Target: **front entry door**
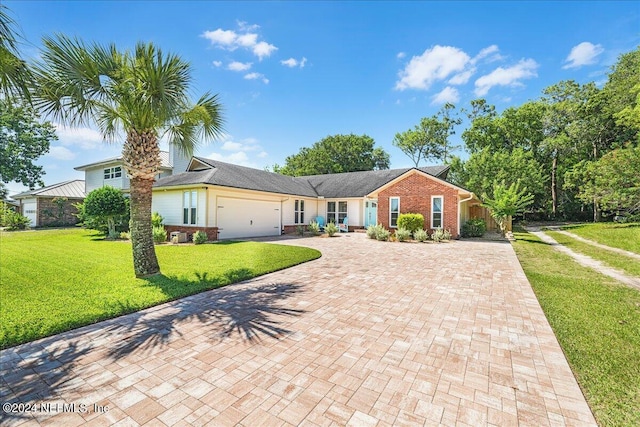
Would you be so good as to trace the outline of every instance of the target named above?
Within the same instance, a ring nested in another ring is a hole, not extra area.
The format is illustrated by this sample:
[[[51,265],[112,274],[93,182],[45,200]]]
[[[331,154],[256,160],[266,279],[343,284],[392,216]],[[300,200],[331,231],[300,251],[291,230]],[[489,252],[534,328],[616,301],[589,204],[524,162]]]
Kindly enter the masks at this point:
[[[377,225],[377,201],[365,201],[365,219],[364,224],[366,228],[370,225]]]

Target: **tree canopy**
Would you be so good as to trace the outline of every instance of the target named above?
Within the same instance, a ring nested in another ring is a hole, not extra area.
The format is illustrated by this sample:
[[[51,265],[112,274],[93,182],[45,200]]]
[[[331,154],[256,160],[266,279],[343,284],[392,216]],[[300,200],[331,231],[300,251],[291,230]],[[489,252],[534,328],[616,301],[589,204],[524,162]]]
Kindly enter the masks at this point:
[[[18,182],[32,189],[38,186],[44,186],[42,177],[45,173],[42,166],[36,165],[35,161],[41,156],[49,151],[50,143],[57,140],[54,127],[48,122],[42,123],[38,121],[38,115],[29,105],[21,105],[8,99],[0,99],[0,159],[0,179],[1,183]]]
[[[390,157],[382,148],[376,147],[373,139],[367,135],[343,134],[328,136],[308,147],[304,147],[296,154],[287,157],[284,166],[274,165],[274,172],[292,176],[296,176],[337,173],[374,170],[389,169],[390,163]]]

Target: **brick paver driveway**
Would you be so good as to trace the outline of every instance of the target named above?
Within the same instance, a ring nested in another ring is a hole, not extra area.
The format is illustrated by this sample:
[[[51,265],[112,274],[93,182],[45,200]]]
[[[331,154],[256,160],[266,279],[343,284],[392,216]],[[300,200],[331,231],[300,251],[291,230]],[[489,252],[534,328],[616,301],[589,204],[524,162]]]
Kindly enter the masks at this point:
[[[240,284],[205,293],[2,352],[2,401],[36,404],[27,415],[1,413],[0,425],[16,425],[26,422],[70,426],[88,423],[95,425],[309,425],[533,425],[591,425],[596,424],[509,243],[461,241],[444,244],[407,244],[370,241],[360,233],[331,238],[313,238],[279,241],[319,248],[324,255],[318,260]]]

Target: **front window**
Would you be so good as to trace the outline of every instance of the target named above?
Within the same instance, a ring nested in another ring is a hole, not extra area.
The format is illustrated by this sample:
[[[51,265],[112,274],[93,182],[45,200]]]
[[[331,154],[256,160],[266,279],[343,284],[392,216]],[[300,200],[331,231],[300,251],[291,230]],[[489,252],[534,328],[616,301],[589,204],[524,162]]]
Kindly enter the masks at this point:
[[[183,194],[183,225],[195,225],[197,221],[197,191],[184,191]]]
[[[336,224],[341,223],[347,216],[347,201],[342,201],[334,202],[336,201],[327,202],[327,223],[332,222]]]
[[[443,224],[443,216],[442,218],[443,212],[442,213],[443,206],[443,196],[432,196],[431,224],[431,228],[442,228]]]
[[[116,167],[106,168],[104,170],[104,178],[105,180],[110,179],[121,178],[122,176],[122,170],[120,166]]]
[[[390,200],[390,222],[389,220],[390,227],[397,227],[397,222],[400,211],[400,198],[398,197],[391,197]]]
[[[295,200],[294,203],[294,210],[295,214],[294,223],[297,224],[304,224],[304,200]]]

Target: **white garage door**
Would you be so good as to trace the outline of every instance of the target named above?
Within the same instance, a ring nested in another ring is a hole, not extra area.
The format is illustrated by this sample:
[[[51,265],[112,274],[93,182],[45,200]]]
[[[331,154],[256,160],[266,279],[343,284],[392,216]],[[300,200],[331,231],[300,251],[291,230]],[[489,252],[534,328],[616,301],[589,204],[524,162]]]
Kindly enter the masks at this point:
[[[227,198],[219,198],[217,205],[217,214],[220,239],[229,239],[247,237],[272,236],[280,234],[280,202],[274,202]]]
[[[37,204],[36,200],[31,202],[25,202],[22,206],[22,211],[24,216],[30,219],[30,226],[33,227],[37,226]]]

